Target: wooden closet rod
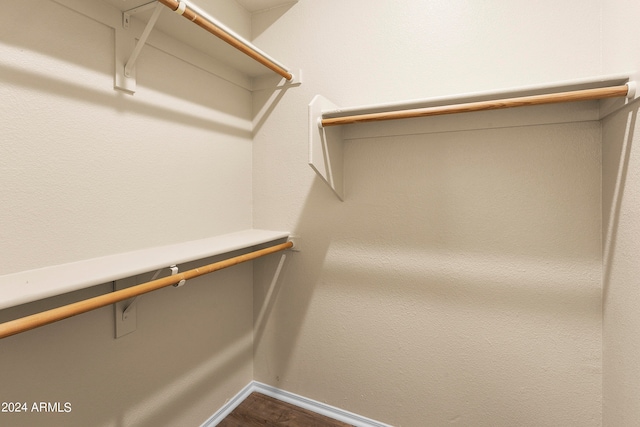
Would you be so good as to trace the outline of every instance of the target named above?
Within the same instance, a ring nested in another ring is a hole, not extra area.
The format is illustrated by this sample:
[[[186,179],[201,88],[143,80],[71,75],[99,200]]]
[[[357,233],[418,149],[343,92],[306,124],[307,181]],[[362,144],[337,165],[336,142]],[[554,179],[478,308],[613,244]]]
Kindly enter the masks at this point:
[[[363,114],[329,118],[322,118],[321,125],[323,127],[357,123],[422,117],[480,111],[501,109],[525,106],[600,99],[606,98],[627,96],[629,92],[629,84],[618,86],[580,90],[557,93],[509,98],[503,99],[456,104],[396,111]]]
[[[4,338],[80,314],[109,305],[178,283],[182,280],[187,280],[210,273],[248,261],[293,247],[293,241],[283,243],[200,267],[180,273],[109,293],[17,319],[0,324],[0,338]]]
[[[200,15],[195,11],[188,7],[185,2],[176,0],[160,0],[158,1],[172,10],[180,14],[187,19],[193,22],[205,30],[214,35],[248,56],[275,72],[289,81],[293,79],[293,75],[282,66],[266,56],[266,55],[249,46],[208,19]]]

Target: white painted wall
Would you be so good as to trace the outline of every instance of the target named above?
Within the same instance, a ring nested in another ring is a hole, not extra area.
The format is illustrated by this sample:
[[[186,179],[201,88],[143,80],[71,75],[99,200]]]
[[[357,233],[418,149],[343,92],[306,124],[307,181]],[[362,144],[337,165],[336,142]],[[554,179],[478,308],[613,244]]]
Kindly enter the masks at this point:
[[[138,90],[133,97],[113,89],[114,29],[51,1],[28,0],[4,4],[0,22],[0,231],[0,275],[8,273],[114,253],[207,237],[251,227],[251,93],[155,48],[144,48],[138,64]],[[35,402],[71,402],[71,414],[0,414],[0,426],[116,426],[199,425],[252,379],[252,266],[243,266],[191,282],[191,286],[167,289],[142,297],[137,304],[138,329],[131,335],[114,341],[113,310],[111,306],[4,340],[0,344],[0,402]],[[0,312],[0,321],[110,289],[107,285],[65,297]]]
[[[640,424],[640,409],[637,403],[640,398],[640,340],[637,332],[640,327],[640,316],[637,311],[640,301],[640,269],[637,261],[640,254],[640,227],[638,212],[640,204],[640,165],[638,161],[640,141],[640,125],[637,118],[639,105],[637,101],[603,121],[603,248],[604,252],[603,299],[603,396],[604,400],[603,425],[607,427],[631,427]],[[634,23],[640,19],[640,4],[634,1],[616,0],[603,1],[603,65],[605,70],[622,69],[638,73],[640,69],[640,51],[632,46],[640,37],[640,29]]]
[[[432,117],[436,134],[422,120],[406,122],[385,138],[352,131],[345,145],[345,203],[339,202],[307,165],[307,105],[315,94],[323,94],[341,107],[528,85],[600,74],[600,1],[537,2],[465,1],[342,2],[308,1],[254,16],[254,42],[286,62],[304,69],[304,84],[283,94],[266,91],[253,98],[256,112],[269,100],[279,100],[267,120],[259,124],[254,137],[254,224],[292,230],[301,237],[303,252],[291,255],[278,281],[272,282],[273,262],[259,262],[254,272],[255,379],[397,426],[451,425],[510,426],[601,425],[602,381],[600,123],[592,122],[521,126],[537,112],[523,109],[515,120],[498,111],[484,117],[481,127],[472,130]]]

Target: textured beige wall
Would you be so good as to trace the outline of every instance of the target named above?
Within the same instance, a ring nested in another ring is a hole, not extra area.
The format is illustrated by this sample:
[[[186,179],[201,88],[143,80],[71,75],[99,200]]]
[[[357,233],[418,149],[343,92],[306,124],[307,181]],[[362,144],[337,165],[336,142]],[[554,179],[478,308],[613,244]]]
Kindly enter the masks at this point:
[[[138,66],[138,91],[132,96],[113,90],[114,30],[51,1],[29,0],[3,4],[0,26],[0,274],[152,246],[190,240],[251,227],[251,94],[153,47],[143,49]],[[0,402],[27,402],[30,411],[34,402],[70,402],[70,414],[0,414],[1,426],[198,426],[252,379],[252,269],[249,264],[199,279],[180,289],[167,289],[142,297],[137,304],[138,329],[131,335],[115,340],[113,308],[108,307],[0,341]],[[54,304],[48,301],[0,312],[1,321]],[[110,290],[107,285],[79,293],[84,296]],[[57,302],[67,302],[72,298],[60,297]]]
[[[603,266],[603,426],[608,427],[631,427],[640,424],[640,361],[640,340],[637,332],[640,327],[640,316],[638,310],[640,302],[640,268],[638,262],[640,251],[640,225],[638,211],[640,204],[640,165],[638,161],[640,138],[640,125],[638,119],[638,101],[603,121]],[[635,72],[636,83],[640,75],[640,51],[627,48],[630,40],[639,40],[640,28],[633,23],[640,21],[640,3],[628,0],[604,0],[603,5],[603,69],[609,73],[624,70]]]
[[[512,116],[497,112],[483,116],[478,126],[464,129],[470,119],[432,118],[437,134],[422,119],[396,126],[386,137],[364,136],[365,131],[350,131],[345,146],[345,202],[339,202],[307,165],[307,105],[315,94],[323,94],[341,107],[556,81],[599,73],[600,5],[596,2],[468,2],[407,1],[399,2],[302,2],[292,7],[256,16],[256,42],[304,71],[305,84],[282,94],[265,92],[253,98],[256,112],[272,98],[279,102],[254,136],[254,225],[276,224],[301,236],[302,252],[289,256],[277,281],[272,280],[276,265],[271,261],[258,264],[255,270],[255,379],[397,426],[453,425],[510,426],[600,425],[602,391],[600,123],[594,122],[523,125],[540,113],[524,109]]]
[[[640,303],[640,290],[639,285],[640,269],[636,258],[640,250],[640,225],[638,221],[640,166],[638,162],[639,126],[637,121],[638,102],[603,121],[603,228],[604,240],[603,309],[604,361],[603,365],[604,425],[608,427],[629,427],[637,425],[640,419],[640,410],[637,404],[640,393],[640,363],[637,356],[640,350],[640,342],[636,337],[640,321],[637,308]]]

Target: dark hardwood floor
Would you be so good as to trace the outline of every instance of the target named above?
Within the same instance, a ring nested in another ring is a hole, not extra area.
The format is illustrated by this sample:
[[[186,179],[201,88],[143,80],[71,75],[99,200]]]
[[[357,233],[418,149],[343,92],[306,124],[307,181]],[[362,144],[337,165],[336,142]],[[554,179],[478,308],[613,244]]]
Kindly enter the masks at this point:
[[[218,427],[263,427],[267,426],[306,427],[352,427],[352,426],[289,404],[270,397],[263,394],[254,392],[252,393],[221,422],[218,425]]]

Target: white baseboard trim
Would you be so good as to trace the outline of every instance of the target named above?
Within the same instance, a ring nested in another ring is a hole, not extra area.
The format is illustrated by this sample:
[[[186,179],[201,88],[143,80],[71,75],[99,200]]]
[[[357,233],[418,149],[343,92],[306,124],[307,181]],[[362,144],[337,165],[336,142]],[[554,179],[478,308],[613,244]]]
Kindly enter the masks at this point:
[[[258,392],[279,400],[351,425],[355,427],[392,427],[392,426],[325,404],[299,395],[264,384],[256,381],[252,381],[230,400],[200,427],[215,427],[241,403],[245,399],[253,392]]]
[[[246,386],[232,398],[227,402],[211,417],[203,423],[201,427],[215,427],[254,391],[254,382],[251,382]]]

